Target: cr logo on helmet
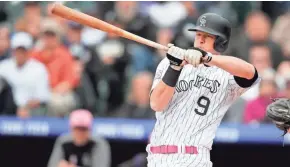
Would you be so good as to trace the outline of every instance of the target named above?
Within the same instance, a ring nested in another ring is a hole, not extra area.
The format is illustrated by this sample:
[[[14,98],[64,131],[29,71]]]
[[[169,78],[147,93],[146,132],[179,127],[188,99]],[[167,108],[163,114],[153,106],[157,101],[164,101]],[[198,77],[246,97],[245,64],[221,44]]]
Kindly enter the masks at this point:
[[[202,16],[200,19],[200,25],[201,27],[205,27],[206,21],[206,16]]]

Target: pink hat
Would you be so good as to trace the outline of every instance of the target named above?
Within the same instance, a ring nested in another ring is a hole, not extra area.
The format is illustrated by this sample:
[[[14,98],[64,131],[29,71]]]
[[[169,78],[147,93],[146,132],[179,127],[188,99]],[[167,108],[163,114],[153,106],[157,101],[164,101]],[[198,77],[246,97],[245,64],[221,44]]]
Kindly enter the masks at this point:
[[[85,127],[90,129],[92,125],[93,121],[93,115],[88,110],[80,109],[78,110],[73,111],[70,115],[69,121],[70,127]]]

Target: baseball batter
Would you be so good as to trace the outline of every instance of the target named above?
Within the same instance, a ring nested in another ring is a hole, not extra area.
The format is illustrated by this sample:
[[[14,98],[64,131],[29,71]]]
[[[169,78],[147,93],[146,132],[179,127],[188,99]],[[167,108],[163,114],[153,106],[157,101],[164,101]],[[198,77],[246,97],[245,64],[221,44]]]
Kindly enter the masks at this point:
[[[196,27],[189,30],[196,32],[194,47],[187,50],[179,48],[171,44],[168,45],[169,49],[166,57],[159,64],[156,72],[150,96],[150,102],[152,109],[156,111],[156,118],[157,120],[150,138],[150,142],[146,149],[148,153],[148,167],[211,167],[210,152],[217,128],[230,105],[240,96],[258,82],[260,81],[256,68],[252,65],[240,59],[230,56],[221,55],[228,47],[231,34],[231,29],[229,21],[219,15],[208,13],[199,17],[197,21]]]

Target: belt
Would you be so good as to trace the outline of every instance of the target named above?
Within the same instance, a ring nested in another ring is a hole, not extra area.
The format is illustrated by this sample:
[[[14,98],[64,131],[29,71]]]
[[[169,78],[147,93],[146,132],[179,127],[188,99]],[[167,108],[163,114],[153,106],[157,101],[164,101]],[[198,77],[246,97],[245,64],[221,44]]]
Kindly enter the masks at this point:
[[[150,149],[151,153],[156,154],[170,154],[179,153],[194,154],[198,154],[197,147],[193,146],[184,146],[182,147],[174,145],[164,145],[160,146],[151,146]]]

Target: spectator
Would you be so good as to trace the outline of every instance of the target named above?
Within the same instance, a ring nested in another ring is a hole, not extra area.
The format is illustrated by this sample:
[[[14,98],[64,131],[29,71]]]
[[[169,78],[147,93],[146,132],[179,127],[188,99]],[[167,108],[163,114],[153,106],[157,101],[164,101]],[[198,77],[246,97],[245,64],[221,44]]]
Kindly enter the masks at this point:
[[[89,73],[92,75],[93,71],[91,65],[90,63],[95,59],[92,55],[91,50],[84,45],[81,40],[81,36],[83,28],[84,27],[80,24],[75,22],[70,21],[69,23],[68,21],[68,29],[66,35],[66,40],[65,42],[72,55],[77,61],[77,62],[81,62],[80,64],[78,63],[78,65],[81,65],[83,69],[82,72]],[[90,64],[91,66],[86,66],[89,64]],[[95,64],[92,65],[94,66]]]
[[[276,76],[276,80],[278,85],[281,90],[282,88],[282,90],[286,88],[286,79],[290,77],[290,72],[289,74],[290,68],[290,61],[283,61],[283,63],[282,61],[278,67]]]
[[[87,63],[90,56],[87,50],[85,50],[83,45],[78,44],[74,44],[70,46],[71,55],[72,54],[73,55],[75,63],[75,70],[74,72],[76,77],[80,79],[80,84],[76,87],[75,92],[79,98],[78,99],[80,107],[84,109],[87,109],[95,113],[96,107],[96,101],[97,101],[95,92],[94,87],[87,72],[85,70],[85,66]]]
[[[255,45],[251,47],[250,46],[249,53],[249,62],[253,64],[256,68],[258,72],[258,73],[262,73],[266,70],[269,69],[273,69],[273,67],[271,59],[272,55],[271,54],[270,48],[265,45]]]
[[[220,2],[215,3],[217,4],[213,4],[207,8],[206,12],[215,13],[220,15],[229,20],[234,27],[237,23],[237,11],[232,7],[231,2],[222,1]]]
[[[121,26],[128,31],[135,34],[143,37],[150,40],[155,40],[155,35],[156,27],[151,21],[149,17],[144,17],[146,16],[141,15],[140,11],[139,2],[133,1],[116,1],[115,4],[115,9],[114,14],[110,14],[110,12],[107,16],[107,20],[111,20],[118,23]],[[114,16],[109,16],[112,15]]]
[[[150,107],[148,95],[150,94],[150,90],[153,78],[152,79],[152,74],[147,72],[142,72],[144,73],[140,73],[133,78],[131,92],[130,91],[129,101],[127,102],[118,109],[112,116],[122,117],[133,118],[151,118],[149,119],[155,118],[154,112]]]
[[[157,49],[153,51],[150,50],[146,47],[139,45],[133,45],[134,46],[131,50],[132,54],[131,68],[132,76],[133,77],[139,73],[145,72],[149,72],[154,73],[156,69],[159,62],[165,57],[166,53],[166,51],[158,49]],[[156,42],[163,45],[166,45],[171,42],[171,41],[173,37],[173,32],[171,29],[163,28],[164,29],[159,29],[157,32],[156,38]]]
[[[48,167],[110,167],[111,162],[110,147],[107,141],[100,137],[95,137],[91,136],[91,133],[93,121],[93,116],[89,111],[85,110],[75,110],[70,114],[69,121],[70,126],[71,134],[65,135],[60,136],[56,141],[51,155],[48,163]]]
[[[186,6],[184,6],[181,2],[177,2],[171,1],[170,2],[158,3],[153,4],[148,10],[148,14],[150,17],[152,21],[157,27],[162,28],[174,27],[178,25],[178,23],[187,17],[188,12]]]
[[[1,100],[0,107],[0,111],[1,115],[11,115],[15,116],[17,110],[17,106],[16,106],[12,91],[12,89],[8,82],[2,77],[0,77],[0,102]]]
[[[61,42],[61,33],[59,30],[59,26],[54,20],[48,19],[42,23],[42,37],[40,41],[37,49],[32,52],[32,57],[38,60],[44,64],[48,70],[49,74],[50,84],[52,91],[52,96],[51,100],[48,105],[49,114],[53,116],[63,116],[68,114],[76,107],[77,103],[76,96],[73,91],[79,83],[79,77],[73,73],[75,64],[72,56],[68,50]]]
[[[3,22],[7,21],[8,17],[8,15],[5,9],[7,5],[7,3],[3,1],[1,1],[0,4],[0,23]]]
[[[15,25],[15,30],[18,31],[23,31],[29,33],[33,38],[35,43],[39,35],[40,31],[40,26],[42,18],[42,13],[40,3],[35,1],[30,1],[28,2],[24,2],[24,11],[23,16],[18,19]]]
[[[255,3],[248,1],[234,1],[230,2],[227,2],[231,4],[232,9],[236,12],[237,16],[237,22],[236,26],[241,26],[244,22],[249,13],[250,13],[254,10],[256,6],[259,2],[253,2]]]
[[[285,97],[290,99],[290,78],[288,78],[286,82],[286,86]]]
[[[173,41],[174,44],[182,48],[186,48],[193,47],[194,37],[195,33],[188,31],[189,28],[194,27],[198,16],[198,12],[196,7],[196,3],[192,1],[182,1],[184,2],[180,2],[183,4],[187,11],[187,15],[186,18],[181,21],[175,29],[175,33]]]
[[[279,97],[282,97],[290,99],[290,77],[289,77],[285,79],[285,89],[282,89],[284,90],[279,93]]]
[[[259,74],[262,74],[267,71],[273,71],[274,73],[274,69],[272,67],[271,57],[272,57],[270,50],[270,48],[265,45],[261,44],[263,45],[258,44],[251,47],[250,46],[249,53],[249,62],[253,64],[256,68]],[[257,97],[258,97],[259,88],[259,84],[256,85],[242,95],[241,97],[246,100],[252,100]]]
[[[72,21],[69,21],[68,24],[68,29],[66,35],[66,44],[68,47],[73,44],[81,44],[81,35],[83,28],[84,27],[80,24]]]
[[[101,65],[100,59],[96,55],[95,47],[87,46],[84,43],[82,34],[84,29],[83,25],[73,22],[68,22],[68,29],[66,39],[66,44],[68,47],[75,60],[78,71],[79,71],[77,75],[80,79],[80,83],[76,89],[77,96],[79,97],[80,107],[90,110],[95,113],[100,111],[102,107],[98,102],[98,96],[99,96],[97,88],[99,79],[102,74],[100,73]],[[89,34],[95,38],[94,34]],[[95,107],[98,106],[98,108]]]
[[[276,20],[278,16],[283,14],[288,11],[289,11],[289,2],[287,1],[269,1],[267,2],[261,2],[260,6],[261,10],[262,10],[268,14],[270,16],[271,20]]]
[[[0,62],[5,59],[9,57],[10,55],[9,51],[10,53],[9,46],[10,48],[9,30],[7,27],[2,26],[2,28],[0,25],[0,42],[1,40],[0,45]]]
[[[99,45],[95,49],[97,56],[100,60],[99,66],[103,67],[100,71],[102,75],[100,76],[99,80],[103,82],[102,86],[101,91],[103,91],[107,88],[107,92],[102,93],[105,97],[107,101],[107,106],[106,112],[110,112],[114,110],[121,105],[124,101],[125,87],[126,89],[127,83],[126,70],[130,61],[132,55],[130,52],[131,45],[131,41],[126,40],[121,38],[116,35],[112,34],[108,34],[107,38]],[[114,25],[121,26],[115,22]]]
[[[131,62],[131,70],[130,68],[131,76],[133,77],[139,73],[145,72],[149,72],[154,73],[154,71],[156,68],[161,58],[155,55],[152,51],[145,47],[140,45],[137,45],[133,44],[131,48],[131,55],[132,53]]]
[[[246,105],[246,106],[244,114],[244,123],[248,123],[263,122],[265,118],[266,111],[266,107],[272,102],[271,98],[274,98],[278,96],[277,91],[278,91],[277,86],[274,79],[274,76],[271,76],[267,77],[265,75],[259,86],[259,96],[253,100],[249,101]]]
[[[259,11],[255,11],[255,12],[250,13],[247,18],[244,25],[244,29],[237,38],[232,40],[237,40],[231,43],[233,44],[229,46],[229,50],[227,52],[231,55],[235,55],[240,58],[249,61],[249,49],[252,45],[261,44],[268,46],[272,55],[276,55],[271,57],[271,61],[273,62],[273,68],[276,69],[281,61],[285,60],[284,59],[282,51],[280,47],[277,43],[273,42],[270,37],[271,23],[268,17],[263,13]]]
[[[281,47],[283,51],[284,56],[289,60],[290,60],[290,39],[289,35],[284,35],[290,33],[290,21],[289,23],[290,16],[290,12],[288,12],[283,15],[279,16],[275,22],[275,23],[272,30],[272,34],[271,34],[274,41],[278,43]]]
[[[66,40],[65,42],[70,51],[73,52],[78,48],[82,50],[82,54],[78,54],[77,56],[80,61],[81,59],[85,66],[85,71],[91,74],[92,72],[93,74],[96,59],[95,56],[92,56],[94,51],[92,51],[93,49],[83,44],[82,37],[83,28],[84,28],[81,24],[70,21],[68,24],[68,28],[69,26],[66,36]]]
[[[47,13],[46,13],[48,18],[51,20],[52,20],[58,24],[58,31],[63,34],[65,31],[66,30],[68,29],[67,24],[67,19],[65,19],[62,17],[55,15],[50,12],[52,7],[54,3],[49,3],[47,6]],[[63,4],[66,2],[60,2]]]
[[[0,67],[0,75],[6,79],[9,84],[12,88],[13,94],[17,107],[17,115],[20,117],[27,117],[31,115],[44,115],[46,110],[40,110],[41,107],[49,101],[50,95],[48,76],[47,70],[43,64],[35,60],[31,59],[29,53],[32,47],[32,37],[28,34],[23,32],[19,32],[13,36],[11,41],[11,45],[13,57],[12,57],[1,62]]]
[[[144,72],[149,72],[154,73],[156,69],[158,64],[166,55],[166,51],[158,49],[157,49],[153,52],[148,49],[145,47],[138,45],[134,46],[134,44],[131,50],[132,54],[131,68],[132,76],[133,77],[138,74]],[[173,37],[173,32],[171,29],[163,28],[164,29],[159,29],[157,32],[156,38],[156,42],[163,45],[166,45],[171,42],[171,41]]]
[[[66,44],[68,47],[71,53],[77,61],[82,63],[78,65],[84,66],[81,68],[83,68],[82,73],[86,73],[84,74],[88,76],[88,82],[92,82],[89,84],[92,84],[96,86],[95,81],[97,73],[96,70],[97,67],[95,67],[97,63],[99,63],[96,57],[97,56],[93,56],[93,50],[83,44],[82,37],[81,35],[83,30],[83,26],[81,24],[73,22],[69,22],[68,25],[68,30],[66,36]]]

